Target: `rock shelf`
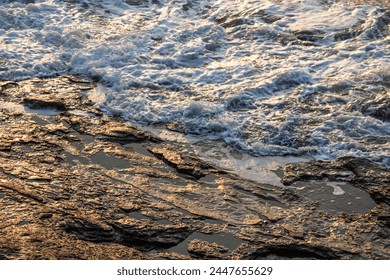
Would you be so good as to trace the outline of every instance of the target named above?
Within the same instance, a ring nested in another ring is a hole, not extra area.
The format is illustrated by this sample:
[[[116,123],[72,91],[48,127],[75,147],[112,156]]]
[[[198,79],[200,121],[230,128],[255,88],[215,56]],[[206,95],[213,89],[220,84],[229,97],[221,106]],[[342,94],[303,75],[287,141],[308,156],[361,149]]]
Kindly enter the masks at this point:
[[[333,162],[314,162],[298,163],[285,166],[283,183],[292,186],[284,188],[253,182],[212,166],[200,160],[187,144],[165,141],[118,118],[104,116],[88,98],[87,92],[95,88],[94,82],[84,78],[71,76],[46,79],[35,79],[16,82],[0,82],[0,259],[292,259],[390,259],[390,170],[363,159],[343,158]],[[335,182],[345,182],[369,195],[373,206],[364,213],[347,212],[321,208],[318,202],[299,192],[293,182],[306,184],[325,179]]]

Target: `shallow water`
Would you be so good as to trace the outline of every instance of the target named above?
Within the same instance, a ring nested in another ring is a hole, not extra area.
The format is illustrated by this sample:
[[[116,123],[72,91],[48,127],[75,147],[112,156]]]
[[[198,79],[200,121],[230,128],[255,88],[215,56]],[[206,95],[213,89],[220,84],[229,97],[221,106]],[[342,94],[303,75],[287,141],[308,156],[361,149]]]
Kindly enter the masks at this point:
[[[61,114],[59,113],[61,112],[54,108],[44,108],[36,109],[30,108],[27,106],[22,105],[17,103],[0,101],[0,108],[1,110],[5,110],[12,113],[21,114],[44,115],[42,116],[55,116]]]
[[[373,3],[350,6],[346,1],[301,0],[283,1],[184,0],[124,1],[51,0],[9,1],[1,0],[0,5],[0,80],[12,80],[68,74],[82,74],[99,80],[99,87],[88,95],[109,114],[121,115],[130,121],[142,124],[175,123],[181,126],[186,134],[195,136],[200,140],[220,140],[237,150],[255,155],[309,157],[316,159],[330,160],[347,155],[362,157],[390,166],[390,145],[389,104],[390,67],[389,34],[390,8]]]
[[[363,190],[346,182],[331,182],[327,180],[321,180],[323,181],[298,182],[293,184],[292,188],[305,197],[317,202],[319,205],[319,209],[341,212],[365,214],[370,210],[375,207],[376,204],[369,194]]]
[[[227,233],[219,234],[205,234],[197,232],[194,232],[182,242],[176,246],[173,247],[168,250],[181,254],[188,254],[188,245],[192,240],[196,239],[209,242],[210,243],[215,243],[223,246],[232,251],[234,250],[243,243],[243,241],[232,234]]]

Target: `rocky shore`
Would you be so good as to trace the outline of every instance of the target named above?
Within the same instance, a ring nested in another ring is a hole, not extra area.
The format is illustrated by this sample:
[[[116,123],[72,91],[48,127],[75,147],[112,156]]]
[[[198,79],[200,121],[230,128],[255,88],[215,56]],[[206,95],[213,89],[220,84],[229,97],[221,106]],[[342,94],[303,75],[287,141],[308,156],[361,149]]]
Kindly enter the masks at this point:
[[[119,118],[107,117],[99,111],[88,97],[95,89],[94,81],[78,77],[69,76],[49,79],[35,79],[17,82],[0,82],[0,259],[291,259],[390,259],[390,169],[363,159],[343,158],[333,162],[304,162],[285,166],[282,176],[285,188],[277,187],[246,180],[201,161],[188,145],[162,140],[147,132],[139,130]],[[366,194],[372,202],[364,212],[342,211],[324,206],[294,184],[299,183],[310,189],[310,185],[324,180],[346,184]]]

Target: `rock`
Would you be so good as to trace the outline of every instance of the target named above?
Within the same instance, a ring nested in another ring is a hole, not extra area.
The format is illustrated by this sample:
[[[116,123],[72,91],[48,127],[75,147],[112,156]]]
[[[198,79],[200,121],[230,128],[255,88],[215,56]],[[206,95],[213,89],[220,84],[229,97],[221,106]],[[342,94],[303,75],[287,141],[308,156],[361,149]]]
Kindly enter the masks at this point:
[[[229,250],[225,247],[216,243],[210,243],[206,241],[195,239],[191,240],[188,246],[188,250],[191,255],[195,255],[196,257],[200,257],[206,259],[218,259],[223,258],[224,254],[228,252]]]
[[[176,123],[170,123],[166,125],[166,129],[170,130],[171,131],[182,133],[185,133],[185,131],[182,124]]]
[[[28,107],[32,109],[56,109],[60,111],[66,111],[66,107],[64,103],[62,101],[58,100],[46,100],[42,98],[41,99],[31,98],[26,97],[26,98],[23,99],[23,103]]]
[[[191,233],[187,227],[155,225],[149,225],[144,222],[140,223],[136,221],[128,224],[122,224],[117,222],[110,224],[97,224],[90,221],[78,219],[77,221],[64,223],[61,227],[67,233],[73,234],[82,240],[99,243],[105,242],[116,243],[131,247],[134,247],[142,251],[145,251],[162,248],[168,248],[176,245],[182,241]]]
[[[41,214],[39,218],[42,219],[49,219],[53,217],[53,214],[51,213],[43,213],[45,214]]]
[[[325,260],[339,259],[335,253],[326,248],[319,247],[307,245],[293,244],[287,245],[275,245],[265,246],[256,250],[255,252],[251,253],[247,258],[251,260],[256,259],[327,259]]]
[[[105,123],[102,127],[95,131],[98,135],[98,139],[108,141],[112,141],[122,143],[140,142],[148,140],[148,141],[159,142],[160,140],[156,137],[149,133],[140,130],[125,124],[122,122],[115,122],[112,121]]]
[[[138,225],[126,225],[117,223],[112,225],[120,239],[120,241],[122,244],[137,248],[141,250],[152,250],[162,248],[169,248],[174,246],[178,244],[183,241],[186,237],[190,235],[191,231],[189,227],[185,226],[175,225],[151,225],[140,227]]]
[[[209,167],[198,159],[192,156],[184,154],[180,154],[168,148],[162,147],[150,148],[149,151],[168,164],[176,169],[182,173],[188,174],[198,179],[207,175],[208,172],[205,170]]]
[[[53,108],[59,112],[53,115],[43,115],[40,110],[15,113],[9,110],[0,110],[0,218],[0,259],[253,259],[276,258],[350,259],[389,259],[390,255],[387,248],[390,234],[389,169],[363,159],[343,158],[333,162],[298,163],[286,166],[283,182],[289,184],[298,181],[327,179],[348,182],[370,194],[375,203],[371,210],[361,213],[346,213],[321,209],[316,202],[305,197],[295,190],[256,183],[209,165],[198,158],[190,145],[164,141],[120,119],[102,115],[85,94],[95,86],[95,81],[82,77],[67,76],[55,78],[26,80],[17,82],[0,82],[1,101],[40,109]],[[220,242],[206,241],[208,236],[218,236]],[[229,247],[231,241],[238,246]],[[177,253],[176,248],[185,248]],[[173,125],[171,129],[180,130]]]

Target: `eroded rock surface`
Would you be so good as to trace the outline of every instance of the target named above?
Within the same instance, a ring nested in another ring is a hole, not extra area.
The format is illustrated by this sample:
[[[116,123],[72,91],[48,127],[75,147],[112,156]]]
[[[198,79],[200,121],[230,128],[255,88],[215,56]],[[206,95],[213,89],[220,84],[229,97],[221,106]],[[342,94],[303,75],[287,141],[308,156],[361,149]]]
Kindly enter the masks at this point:
[[[294,187],[283,188],[264,185],[243,179],[201,161],[187,144],[164,141],[121,120],[104,116],[88,98],[88,92],[95,90],[93,81],[77,77],[62,77],[49,79],[36,79],[17,82],[0,82],[0,259],[210,259],[280,259],[298,258],[319,259],[389,259],[389,209],[389,170],[381,166],[361,159],[347,158],[331,163],[303,163],[286,166],[283,180],[287,185],[299,181],[327,179],[337,181],[346,181],[368,193],[374,201],[373,206],[364,213],[350,213],[321,209],[316,201],[302,195]]]

